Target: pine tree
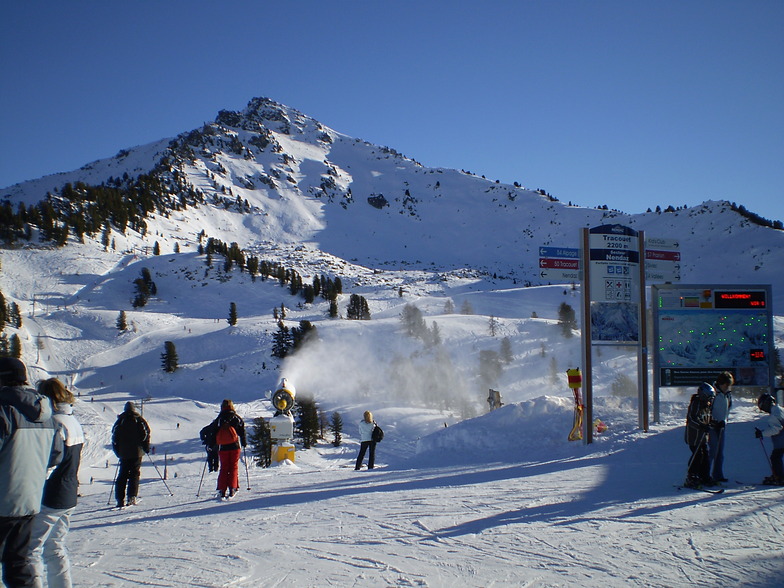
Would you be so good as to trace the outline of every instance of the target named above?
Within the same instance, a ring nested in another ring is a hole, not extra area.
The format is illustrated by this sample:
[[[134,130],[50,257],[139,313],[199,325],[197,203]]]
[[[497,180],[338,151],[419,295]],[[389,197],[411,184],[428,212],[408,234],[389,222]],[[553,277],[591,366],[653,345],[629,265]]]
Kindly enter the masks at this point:
[[[8,321],[8,312],[6,304],[4,295],[0,292],[0,333],[5,327],[5,326]]]
[[[573,336],[572,330],[577,328],[577,324],[574,310],[571,306],[564,302],[559,305],[558,314],[558,322],[561,327],[563,336],[570,338]]]
[[[495,337],[496,335],[497,330],[498,326],[498,322],[496,318],[495,317],[491,315],[489,319],[489,325],[488,323],[489,332],[491,337]]]
[[[20,339],[18,335],[15,333],[11,335],[10,339],[8,352],[9,356],[17,358],[21,358],[22,354],[22,344]]]
[[[342,442],[342,438],[341,434],[343,429],[343,421],[342,417],[338,411],[332,413],[330,421],[330,431],[333,436],[332,446],[336,447],[340,446]]]
[[[163,370],[168,373],[174,373],[178,368],[178,358],[175,346],[172,341],[165,341],[164,346],[164,352],[161,356]]]
[[[9,306],[7,317],[10,324],[19,330],[22,326],[22,315],[19,307],[16,302],[12,302]]]
[[[272,356],[281,359],[285,358],[288,354],[291,344],[291,338],[290,329],[281,321],[278,322],[278,330],[273,335],[273,344],[271,352]]]
[[[116,328],[121,331],[127,330],[127,321],[125,311],[121,310],[118,315],[116,322]]]
[[[160,245],[158,241],[157,240],[154,244],[153,249],[153,255],[160,255]]]
[[[253,423],[248,436],[248,442],[251,454],[254,458],[257,466],[265,468],[270,466],[271,462],[271,448],[272,444],[269,425],[266,419],[259,417],[253,419]]]
[[[318,407],[314,399],[309,397],[299,397],[297,400],[297,427],[302,439],[304,449],[309,449],[317,443],[319,430]]]
[[[228,322],[231,326],[235,326],[237,322],[237,310],[235,302],[231,302],[229,312]]]
[[[513,360],[513,356],[511,342],[508,336],[507,336],[502,339],[500,349],[500,356],[502,361],[506,364],[510,364]]]

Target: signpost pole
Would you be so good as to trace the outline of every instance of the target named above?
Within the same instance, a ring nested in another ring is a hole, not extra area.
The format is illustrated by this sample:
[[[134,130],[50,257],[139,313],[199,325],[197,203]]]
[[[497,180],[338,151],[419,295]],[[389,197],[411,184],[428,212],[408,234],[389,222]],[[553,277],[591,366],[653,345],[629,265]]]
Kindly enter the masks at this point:
[[[645,432],[649,431],[648,382],[648,359],[647,316],[645,282],[645,240],[643,231],[638,232],[638,245],[640,254],[639,273],[639,340],[638,351],[638,381],[639,427]]]
[[[589,233],[588,229],[582,228],[582,246],[581,250],[583,274],[582,291],[582,341],[583,363],[583,401],[584,405],[583,434],[584,444],[592,444],[593,428],[592,365],[591,315],[590,310],[591,301],[590,284],[591,280],[590,271],[590,256]]]

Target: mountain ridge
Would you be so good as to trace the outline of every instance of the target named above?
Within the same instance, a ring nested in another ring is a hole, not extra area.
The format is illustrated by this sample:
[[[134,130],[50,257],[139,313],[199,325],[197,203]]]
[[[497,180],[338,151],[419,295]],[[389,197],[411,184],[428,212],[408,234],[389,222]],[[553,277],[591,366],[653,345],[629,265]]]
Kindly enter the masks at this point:
[[[156,211],[158,235],[113,233],[121,249],[149,247],[157,240],[195,246],[195,228],[183,222],[180,205],[194,208],[195,224],[206,224],[205,216],[216,216],[211,236],[252,251],[267,251],[283,244],[299,244],[369,268],[458,271],[467,268],[531,285],[548,283],[540,278],[538,250],[543,246],[578,247],[580,228],[609,224],[623,224],[650,236],[681,241],[681,282],[777,283],[776,270],[784,261],[784,232],[753,224],[726,201],[707,201],[695,207],[631,215],[617,211],[574,207],[538,191],[488,180],[463,171],[426,167],[390,148],[379,146],[336,132],[303,113],[266,98],[253,98],[242,112],[221,110],[214,121],[175,137],[120,151],[115,157],[99,160],[74,171],[32,180],[0,191],[9,202],[32,205],[48,197],[56,199],[67,183],[104,184],[157,170],[170,193],[170,209]],[[719,251],[727,256],[739,239],[748,245],[743,257],[729,256],[716,264],[704,263]]]

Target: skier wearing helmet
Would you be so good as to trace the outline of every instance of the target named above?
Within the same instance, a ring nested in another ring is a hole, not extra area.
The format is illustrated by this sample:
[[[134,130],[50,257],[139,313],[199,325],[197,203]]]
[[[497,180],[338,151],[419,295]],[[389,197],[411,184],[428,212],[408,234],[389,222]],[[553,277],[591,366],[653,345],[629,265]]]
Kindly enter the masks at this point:
[[[710,427],[712,404],[715,394],[715,389],[709,384],[704,382],[699,385],[697,393],[692,395],[687,411],[687,417],[685,435],[685,440],[691,450],[692,454],[688,464],[687,477],[684,486],[691,488],[698,488],[715,484],[710,476],[710,463],[707,445]]]
[[[758,398],[757,405],[762,412],[768,413],[765,429],[755,428],[755,434],[757,438],[770,437],[773,443],[773,449],[770,458],[772,473],[763,480],[763,484],[776,485],[784,485],[784,409],[777,405],[775,398],[770,393],[765,393]]]

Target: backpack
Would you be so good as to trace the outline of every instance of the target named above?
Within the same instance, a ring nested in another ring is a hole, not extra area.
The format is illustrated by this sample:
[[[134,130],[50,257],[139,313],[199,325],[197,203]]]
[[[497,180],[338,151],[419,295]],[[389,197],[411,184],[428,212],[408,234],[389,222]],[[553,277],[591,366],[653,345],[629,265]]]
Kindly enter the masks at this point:
[[[220,446],[227,445],[231,445],[237,443],[239,439],[238,435],[234,427],[227,423],[224,423],[219,427],[215,436],[215,443]]]
[[[384,437],[384,433],[382,428],[375,423],[373,430],[371,434],[371,440],[374,442],[381,442]]]

